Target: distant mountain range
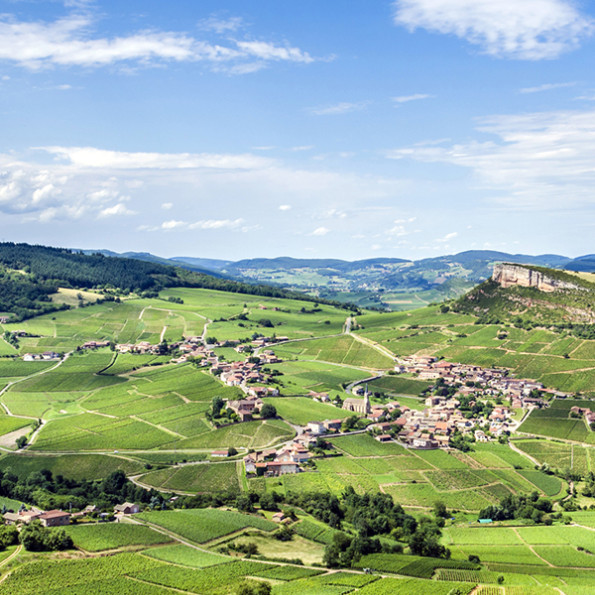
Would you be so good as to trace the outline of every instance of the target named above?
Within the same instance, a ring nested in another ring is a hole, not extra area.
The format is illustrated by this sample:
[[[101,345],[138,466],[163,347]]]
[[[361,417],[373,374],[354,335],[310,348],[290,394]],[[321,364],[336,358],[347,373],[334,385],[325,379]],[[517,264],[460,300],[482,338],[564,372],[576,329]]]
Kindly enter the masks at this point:
[[[130,258],[161,264],[173,265],[195,272],[252,283],[274,285],[324,298],[355,303],[363,307],[376,307],[384,309],[405,310],[460,296],[477,284],[489,278],[495,263],[506,262],[585,272],[595,271],[595,255],[587,255],[575,258],[552,254],[536,255],[515,254],[493,251],[467,251],[456,254],[418,260],[411,260],[396,258],[380,258],[351,261],[336,259],[299,259],[288,257],[247,259],[234,262],[227,260],[207,259],[183,256],[167,259],[148,253],[129,252],[120,254],[104,250],[85,252]]]

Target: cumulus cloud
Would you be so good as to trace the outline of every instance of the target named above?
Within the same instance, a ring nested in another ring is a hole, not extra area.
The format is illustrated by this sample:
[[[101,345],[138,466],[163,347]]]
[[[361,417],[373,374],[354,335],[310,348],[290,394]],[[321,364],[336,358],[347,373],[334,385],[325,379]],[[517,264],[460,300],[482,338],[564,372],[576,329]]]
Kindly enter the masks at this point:
[[[284,204],[279,206],[279,210],[283,211],[287,211],[292,209],[291,205]]]
[[[354,103],[350,102],[342,102],[331,106],[323,107],[311,108],[310,111],[312,114],[321,116],[326,115],[340,115],[351,112],[360,111],[366,108],[369,102],[365,101],[363,102],[358,102]]]
[[[415,146],[388,152],[387,157],[395,159],[411,158],[419,161],[448,163],[471,169],[484,188],[492,194],[499,193],[495,199],[509,208],[550,210],[568,207],[594,204],[593,189],[595,182],[595,110],[542,112],[517,115],[499,115],[479,120],[477,128],[480,133],[493,135],[496,139],[482,142],[476,141],[448,146]]]
[[[484,53],[497,57],[532,60],[551,59],[577,46],[582,39],[592,34],[594,30],[594,22],[589,16],[580,13],[572,2],[564,0],[395,0],[394,22],[413,30],[421,28],[437,33],[453,35],[481,48]]]
[[[135,212],[127,208],[124,203],[118,203],[118,204],[102,209],[99,214],[99,217],[109,217],[125,215],[131,215],[135,214]]]
[[[315,236],[324,236],[329,233],[330,230],[328,228],[321,226],[312,231],[310,235]]]
[[[74,14],[52,22],[36,21],[20,21],[13,17],[4,15],[0,16],[0,60],[14,63],[29,69],[39,69],[54,66],[66,66],[97,67],[116,64],[150,65],[169,62],[203,62],[211,65],[217,70],[245,73],[259,69],[270,63],[279,61],[308,64],[316,60],[307,52],[288,44],[282,45],[260,40],[229,40],[219,43],[198,39],[185,32],[175,32],[150,29],[109,38],[92,35],[93,21],[89,15]],[[230,31],[239,21],[211,21],[211,29],[220,33]]]

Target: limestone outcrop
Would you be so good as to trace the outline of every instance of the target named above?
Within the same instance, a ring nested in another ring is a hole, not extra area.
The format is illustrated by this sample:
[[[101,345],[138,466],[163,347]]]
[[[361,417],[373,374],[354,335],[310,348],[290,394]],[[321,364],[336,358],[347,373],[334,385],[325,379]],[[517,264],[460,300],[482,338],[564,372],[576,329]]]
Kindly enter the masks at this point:
[[[518,286],[523,287],[533,287],[545,292],[553,292],[558,290],[573,289],[581,289],[578,285],[548,276],[542,272],[527,267],[506,263],[498,263],[494,265],[492,279],[503,288]]]

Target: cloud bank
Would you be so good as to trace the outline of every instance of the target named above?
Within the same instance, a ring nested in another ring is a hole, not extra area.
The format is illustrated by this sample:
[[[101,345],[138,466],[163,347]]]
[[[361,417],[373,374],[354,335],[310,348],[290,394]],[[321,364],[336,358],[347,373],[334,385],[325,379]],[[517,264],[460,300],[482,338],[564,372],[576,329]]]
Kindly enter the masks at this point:
[[[432,32],[453,35],[481,48],[483,52],[495,57],[528,60],[552,59],[577,46],[583,38],[593,34],[595,28],[593,20],[576,9],[574,3],[564,0],[397,0],[394,4],[394,22],[411,30],[422,28]]]

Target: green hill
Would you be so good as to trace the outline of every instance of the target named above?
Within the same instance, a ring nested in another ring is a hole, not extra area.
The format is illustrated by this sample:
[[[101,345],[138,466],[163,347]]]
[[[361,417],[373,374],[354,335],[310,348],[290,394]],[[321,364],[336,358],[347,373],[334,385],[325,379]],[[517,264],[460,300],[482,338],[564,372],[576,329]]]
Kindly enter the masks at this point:
[[[160,290],[170,287],[189,287],[213,289],[230,292],[272,297],[300,299],[308,301],[324,301],[316,298],[281,288],[241,282],[152,261],[107,256],[99,253],[87,254],[67,249],[25,244],[0,243],[0,312],[10,316],[10,320],[21,320],[52,311],[68,308],[66,304],[53,302],[51,297],[60,287],[81,290],[97,290],[108,300],[132,293],[154,298]]]
[[[568,330],[575,334],[584,338],[595,338],[595,275],[588,273],[578,273],[528,265],[504,264],[495,267],[492,277],[452,303],[449,308],[456,312],[478,316],[478,322],[487,324],[510,323],[522,328],[546,327],[556,330]]]

